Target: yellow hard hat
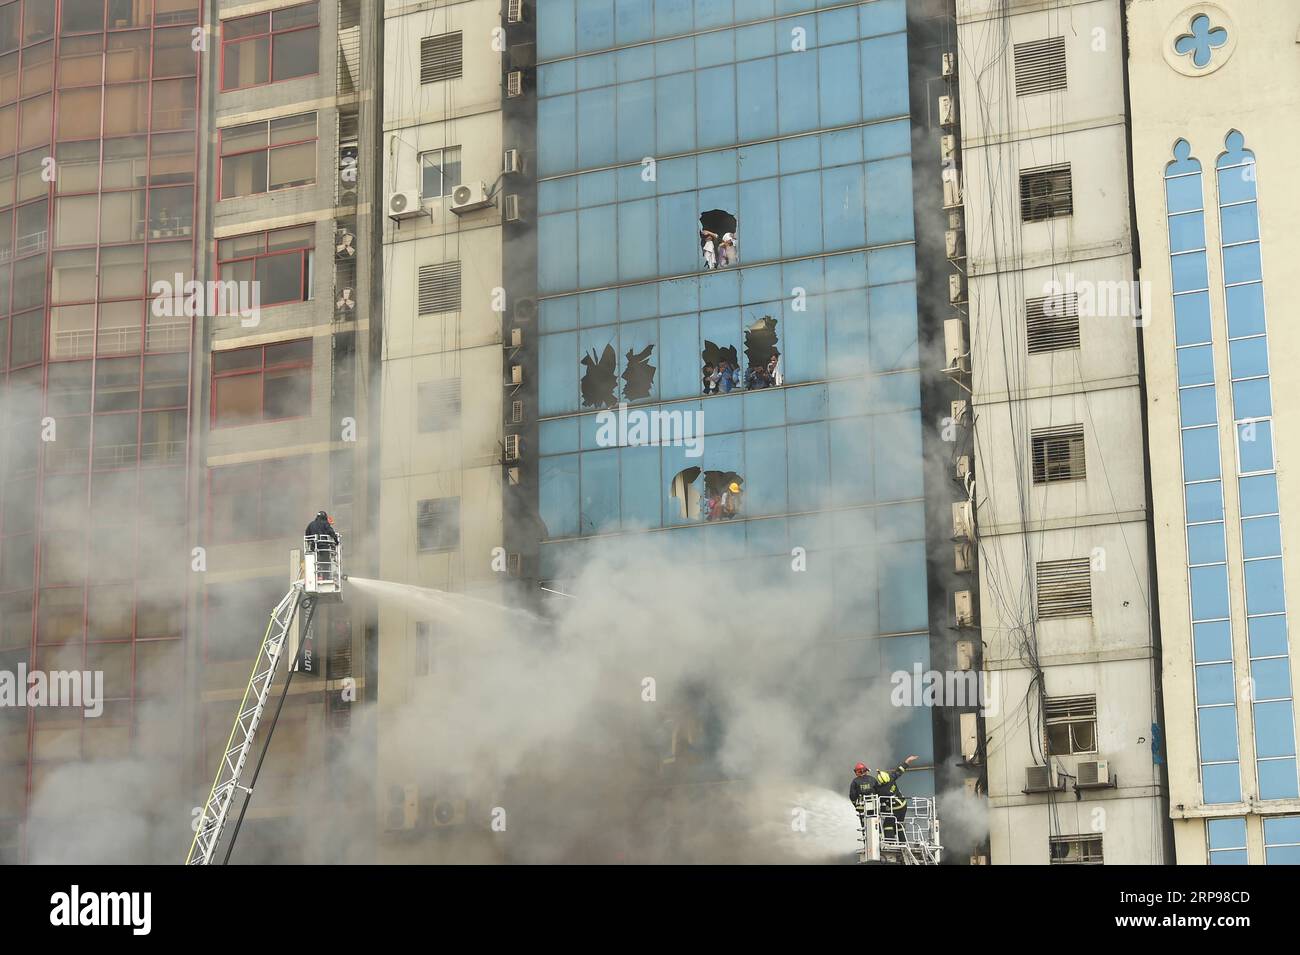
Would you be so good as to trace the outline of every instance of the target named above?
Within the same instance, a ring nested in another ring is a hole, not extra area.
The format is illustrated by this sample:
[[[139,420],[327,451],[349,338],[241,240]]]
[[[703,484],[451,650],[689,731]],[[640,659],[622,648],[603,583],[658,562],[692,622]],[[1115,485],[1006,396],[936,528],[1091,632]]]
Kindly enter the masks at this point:
[[[740,485],[736,482],[732,482],[729,486],[729,490],[733,493],[740,493]]]

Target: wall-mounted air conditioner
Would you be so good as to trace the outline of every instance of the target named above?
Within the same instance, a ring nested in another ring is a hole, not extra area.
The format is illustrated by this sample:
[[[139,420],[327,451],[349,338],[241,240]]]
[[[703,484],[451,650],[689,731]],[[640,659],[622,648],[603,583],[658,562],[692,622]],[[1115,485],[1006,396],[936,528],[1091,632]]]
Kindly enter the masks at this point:
[[[425,801],[424,814],[428,827],[436,829],[463,826],[467,818],[467,804],[465,800],[447,799],[434,797]]]
[[[942,75],[945,77],[950,77],[954,75],[956,70],[954,53],[949,52],[942,55]]]
[[[504,446],[504,454],[506,462],[514,462],[519,460],[521,455],[521,437],[518,435],[505,435]]]
[[[968,763],[977,761],[979,756],[978,741],[978,714],[973,711],[959,713],[960,750],[963,757]]]
[[[954,97],[947,95],[939,96],[938,105],[940,126],[951,127],[956,124],[956,116],[955,101]]]
[[[518,486],[521,481],[521,471],[519,467],[511,467],[507,469],[508,482],[510,486]]]
[[[1028,766],[1026,770],[1026,784],[1023,792],[1027,794],[1057,791],[1064,791],[1066,787],[1066,781],[1064,777],[1058,775],[1052,766]]]
[[[517,577],[521,575],[522,565],[522,555],[517,553],[507,554],[507,570],[510,576]]]
[[[404,831],[416,829],[419,821],[419,787],[413,783],[389,786],[389,797],[385,821],[385,831]]]
[[[963,258],[965,254],[964,239],[964,231],[957,229],[950,229],[945,231],[945,253],[947,258],[951,260]]]
[[[418,191],[408,190],[390,194],[387,203],[387,210],[389,218],[399,221],[425,214]]]
[[[510,24],[516,24],[526,22],[527,10],[523,0],[507,0],[506,22]]]
[[[1082,760],[1078,763],[1075,783],[1076,789],[1111,788],[1117,786],[1117,780],[1111,773],[1108,760]]]
[[[511,348],[516,349],[522,348],[524,343],[524,334],[522,328],[515,327],[511,329],[511,333],[510,342]]]
[[[956,662],[957,670],[968,671],[973,668],[974,658],[974,642],[970,640],[959,640],[955,642]]]
[[[951,412],[951,418],[954,423],[964,423],[967,421],[968,409],[968,403],[966,399],[958,399],[952,401],[950,406]]]
[[[950,304],[955,306],[960,305],[966,302],[966,287],[965,276],[960,273],[953,273],[949,275],[949,296]]]
[[[513,98],[523,95],[523,71],[518,70],[508,72],[506,80],[506,92],[508,97]]]
[[[975,627],[975,615],[973,593],[968,590],[954,592],[954,618],[957,627],[966,628]]]
[[[504,151],[503,158],[503,175],[518,174],[523,173],[523,159],[521,151],[516,148],[509,148]]]
[[[947,319],[944,323],[944,332],[946,361],[945,372],[950,374],[955,373],[965,373],[969,371],[969,350],[967,344],[965,324],[961,319]]]
[[[973,569],[973,554],[974,548],[972,543],[968,541],[959,541],[954,543],[954,570],[959,573],[970,573]]]
[[[521,222],[522,218],[520,210],[520,200],[518,194],[510,194],[503,197],[502,210],[503,220],[507,222]]]
[[[951,508],[952,522],[952,537],[959,541],[970,541],[974,539],[974,510],[971,501],[952,502]]]
[[[513,364],[510,366],[509,379],[510,386],[519,386],[523,384],[523,379],[524,373],[523,366],[518,364]]]
[[[454,188],[451,198],[451,212],[460,215],[485,208],[492,204],[492,199],[484,182],[462,184]]]

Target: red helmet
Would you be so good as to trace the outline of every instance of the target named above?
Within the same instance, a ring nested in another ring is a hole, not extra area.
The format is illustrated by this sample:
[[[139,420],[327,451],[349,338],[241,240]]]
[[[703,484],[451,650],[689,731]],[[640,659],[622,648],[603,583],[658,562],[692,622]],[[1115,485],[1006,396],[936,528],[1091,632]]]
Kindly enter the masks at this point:
[[[854,770],[855,774],[858,775],[864,774],[867,770],[866,764],[859,762],[855,765]]]

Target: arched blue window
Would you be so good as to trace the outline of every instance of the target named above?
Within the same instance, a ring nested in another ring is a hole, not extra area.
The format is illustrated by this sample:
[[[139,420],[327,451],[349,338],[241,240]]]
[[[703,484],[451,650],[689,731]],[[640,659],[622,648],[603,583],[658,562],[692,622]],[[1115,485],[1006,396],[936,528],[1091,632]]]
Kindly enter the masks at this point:
[[[1202,168],[1186,140],[1178,140],[1164,172],[1174,309],[1187,550],[1202,799],[1207,803],[1229,803],[1241,800],[1236,710],[1236,685],[1232,648],[1222,480],[1213,357]]]

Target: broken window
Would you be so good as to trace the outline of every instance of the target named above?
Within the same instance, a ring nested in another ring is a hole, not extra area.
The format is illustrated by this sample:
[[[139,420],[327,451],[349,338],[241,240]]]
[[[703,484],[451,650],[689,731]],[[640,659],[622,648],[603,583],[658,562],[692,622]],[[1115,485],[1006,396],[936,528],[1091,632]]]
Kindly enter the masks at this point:
[[[698,467],[690,467],[681,471],[674,477],[670,490],[671,495],[681,503],[683,518],[690,519],[694,517],[706,521],[730,520],[740,516],[743,510],[744,478],[734,471],[704,470]]]
[[[738,253],[737,246],[738,234],[736,217],[726,211],[714,209],[700,214],[700,234],[701,250],[706,270],[712,270],[738,264]]]
[[[747,362],[745,385],[749,388],[764,388],[783,384],[783,369],[780,354],[777,348],[776,320],[770,316],[763,316],[745,329],[745,350]]]
[[[734,388],[742,387],[743,379],[735,346],[722,347],[707,339],[701,355],[703,360],[702,381],[702,393],[706,395],[730,392]]]
[[[626,354],[626,366],[621,376],[617,374],[617,357],[612,345],[606,345],[598,357],[594,348],[589,354],[582,357],[581,362],[585,369],[580,382],[582,407],[605,408],[617,405],[619,400],[616,394],[620,377],[623,382],[623,401],[634,401],[651,396],[656,369],[650,362],[654,347],[652,343],[639,351],[630,346]]]

